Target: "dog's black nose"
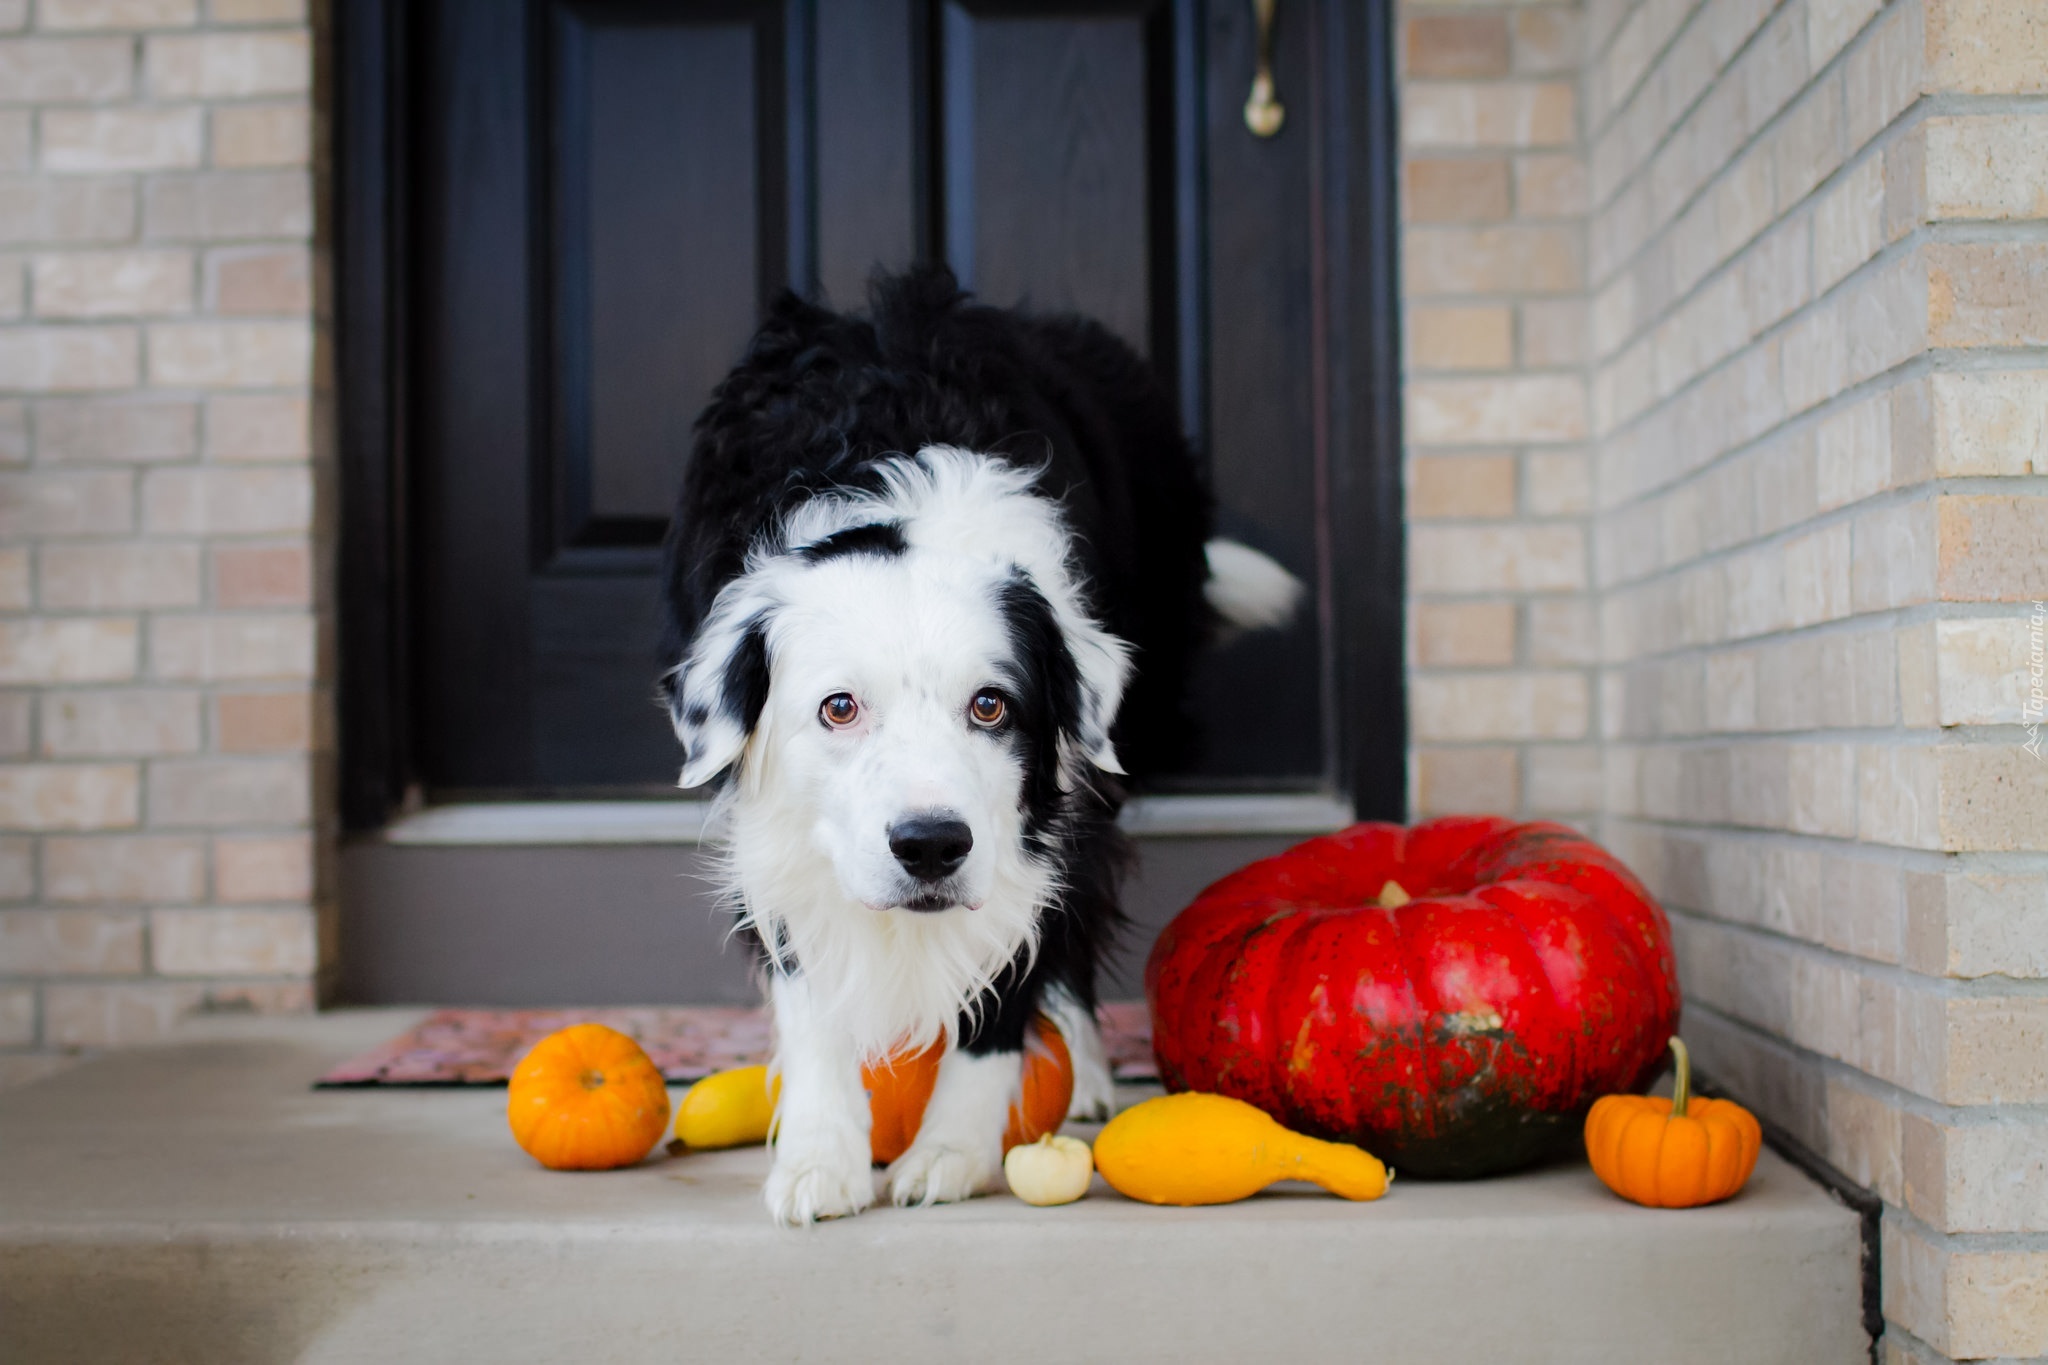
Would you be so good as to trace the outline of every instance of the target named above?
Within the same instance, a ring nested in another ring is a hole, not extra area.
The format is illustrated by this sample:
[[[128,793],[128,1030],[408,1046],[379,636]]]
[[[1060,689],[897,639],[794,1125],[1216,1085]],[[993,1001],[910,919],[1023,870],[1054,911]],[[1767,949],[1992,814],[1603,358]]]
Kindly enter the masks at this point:
[[[956,872],[967,858],[973,843],[971,830],[967,823],[956,818],[924,815],[903,819],[889,829],[889,844],[892,852],[907,872],[922,882],[936,882]]]

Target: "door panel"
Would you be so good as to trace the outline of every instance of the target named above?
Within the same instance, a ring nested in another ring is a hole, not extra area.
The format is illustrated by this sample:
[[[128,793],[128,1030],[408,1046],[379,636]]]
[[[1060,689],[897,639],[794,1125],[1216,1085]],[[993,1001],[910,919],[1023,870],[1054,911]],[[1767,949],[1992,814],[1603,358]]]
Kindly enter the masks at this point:
[[[1013,5],[986,14],[956,0],[944,7],[942,125],[946,257],[965,285],[993,301],[1091,314],[1141,351],[1152,350],[1148,172],[1152,155],[1146,93],[1154,70],[1171,55],[1159,51],[1144,13],[1063,15],[1019,14]]]
[[[698,408],[743,346],[764,304],[785,282],[857,306],[870,270],[939,254],[988,302],[1090,312],[1154,358],[1212,468],[1223,530],[1278,556],[1318,593],[1289,631],[1245,640],[1203,661],[1192,684],[1204,733],[1200,759],[1165,788],[1327,787],[1337,748],[1327,712],[1327,447],[1312,153],[1304,98],[1278,138],[1253,139],[1239,116],[1253,61],[1248,5],[1236,0],[527,0],[514,23],[503,0],[437,0],[413,8],[413,215],[415,649],[419,777],[435,795],[654,791],[673,783],[675,747],[652,697],[658,620],[656,550]],[[1277,59],[1282,96],[1306,90],[1312,55],[1308,23],[1282,23]]]

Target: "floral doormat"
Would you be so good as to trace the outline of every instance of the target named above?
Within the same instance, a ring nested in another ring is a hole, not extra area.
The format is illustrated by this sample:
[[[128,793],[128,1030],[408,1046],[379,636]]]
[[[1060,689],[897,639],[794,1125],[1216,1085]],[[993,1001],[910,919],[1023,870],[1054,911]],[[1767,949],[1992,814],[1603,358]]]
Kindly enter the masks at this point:
[[[332,1070],[315,1082],[318,1087],[397,1086],[503,1086],[524,1054],[545,1035],[574,1024],[594,1022],[607,1025],[637,1040],[669,1082],[690,1082],[727,1068],[766,1062],[770,1049],[769,1022],[764,1009],[727,1007],[605,1008],[601,1009],[442,1009],[396,1038]],[[1111,1002],[1100,1007],[1099,1014],[1113,1073],[1119,1081],[1156,1080],[1146,1009],[1142,1002]]]

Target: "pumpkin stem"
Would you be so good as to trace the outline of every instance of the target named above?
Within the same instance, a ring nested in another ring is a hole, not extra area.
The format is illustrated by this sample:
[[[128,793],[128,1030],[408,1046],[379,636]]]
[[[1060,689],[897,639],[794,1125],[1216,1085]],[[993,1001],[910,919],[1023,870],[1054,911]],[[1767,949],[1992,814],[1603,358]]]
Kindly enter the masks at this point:
[[[1676,1071],[1672,1101],[1671,1116],[1675,1118],[1686,1117],[1690,1098],[1691,1084],[1689,1051],[1680,1037],[1674,1036],[1669,1041],[1669,1046],[1676,1059]]]
[[[1396,881],[1389,879],[1384,884],[1377,896],[1378,904],[1383,908],[1397,908],[1409,902],[1413,897]]]
[[[594,1068],[589,1068],[584,1070],[579,1078],[581,1083],[586,1090],[594,1090],[602,1087],[605,1083],[605,1076],[602,1070]]]

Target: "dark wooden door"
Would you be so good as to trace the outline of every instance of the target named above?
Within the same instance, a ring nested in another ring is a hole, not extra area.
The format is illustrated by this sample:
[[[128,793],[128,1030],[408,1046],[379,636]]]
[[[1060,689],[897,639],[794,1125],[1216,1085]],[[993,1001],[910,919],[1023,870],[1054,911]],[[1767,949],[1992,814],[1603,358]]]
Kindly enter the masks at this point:
[[[1366,286],[1337,279],[1350,244],[1330,241],[1330,204],[1356,154],[1327,102],[1345,94],[1329,77],[1357,52],[1345,0],[1282,0],[1274,50],[1275,80],[1290,117],[1276,137],[1254,137],[1241,114],[1254,69],[1253,6],[1246,0],[437,0],[389,11],[387,45],[405,55],[397,229],[408,245],[403,283],[405,572],[397,584],[409,772],[433,795],[593,794],[668,787],[678,761],[654,693],[657,547],[696,412],[745,341],[765,300],[784,285],[853,306],[871,269],[939,256],[987,301],[1091,312],[1148,354],[1177,395],[1186,424],[1211,466],[1224,531],[1273,554],[1312,586],[1315,600],[1287,632],[1249,638],[1207,660],[1193,683],[1206,730],[1200,759],[1165,784],[1180,790],[1342,789],[1360,769],[1334,723],[1345,538],[1336,531],[1347,479],[1385,490],[1388,469],[1332,473],[1332,371],[1356,363],[1329,315],[1333,296],[1357,315]],[[1399,810],[1399,791],[1365,795],[1362,805]],[[1363,553],[1387,575],[1386,545]],[[1398,629],[1374,648],[1399,656]]]

